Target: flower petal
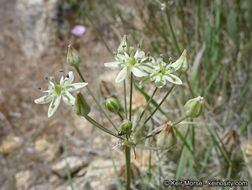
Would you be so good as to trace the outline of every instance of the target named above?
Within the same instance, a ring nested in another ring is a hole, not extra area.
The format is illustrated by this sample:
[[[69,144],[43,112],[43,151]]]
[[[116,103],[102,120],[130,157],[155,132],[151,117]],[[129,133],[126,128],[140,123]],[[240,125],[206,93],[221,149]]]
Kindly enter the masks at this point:
[[[59,105],[61,99],[61,95],[59,96],[55,96],[50,104],[48,111],[48,117],[51,117],[56,111]]]
[[[144,51],[138,50],[137,50],[134,56],[135,59],[140,59],[144,58],[145,55]]]
[[[113,68],[118,68],[120,64],[120,62],[107,62],[109,63],[104,63],[105,68],[106,67]]]
[[[60,84],[61,85],[62,85],[64,81],[64,77],[62,76],[61,75]]]
[[[134,75],[138,77],[148,76],[146,75],[148,74],[142,71],[138,68],[136,67],[132,67],[131,70]]]
[[[145,64],[146,63],[142,64],[138,67],[141,69],[149,73],[151,73],[155,72],[155,68],[150,64],[147,63]]]
[[[74,78],[73,72],[71,70],[66,76],[63,83],[65,85],[71,84],[73,82]]]
[[[52,100],[54,96],[52,95],[46,95],[44,96],[43,96],[39,98],[34,100],[35,103],[38,104],[44,104],[48,103]]]
[[[124,67],[119,73],[116,78],[116,81],[114,82],[119,83],[124,80],[127,76],[127,67]]]
[[[64,102],[69,105],[74,105],[75,103],[75,99],[67,90],[62,96]]]
[[[162,88],[166,83],[166,79],[165,81],[161,75],[159,75],[155,77],[156,81],[155,79],[155,84],[158,88]]]
[[[116,54],[118,55],[116,56],[118,61],[123,62],[124,62],[130,57],[126,54],[127,55],[126,57],[124,53],[124,55],[120,54]]]
[[[181,85],[182,83],[181,79],[175,75],[171,74],[168,74],[164,75],[164,78],[168,81],[175,84]]]
[[[178,70],[182,67],[184,62],[186,58],[186,50],[184,50],[182,54],[179,58],[178,60],[177,60],[173,63],[168,65],[166,68],[167,69],[171,72],[170,73]]]
[[[77,90],[86,86],[88,83],[80,82],[81,83],[77,83],[71,84],[65,87],[67,92],[68,90],[69,92]]]

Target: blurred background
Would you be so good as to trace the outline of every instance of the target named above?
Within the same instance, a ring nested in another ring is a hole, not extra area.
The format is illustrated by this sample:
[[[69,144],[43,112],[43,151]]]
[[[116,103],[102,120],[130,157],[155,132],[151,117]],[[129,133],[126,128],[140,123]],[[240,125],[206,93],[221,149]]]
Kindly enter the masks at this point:
[[[0,0],[0,168],[0,189],[36,190],[51,189],[59,190],[72,189],[103,189],[110,190],[119,189],[124,173],[123,169],[124,157],[117,147],[117,141],[96,129],[84,119],[76,116],[68,106],[62,104],[51,120],[47,118],[48,105],[36,105],[33,100],[43,95],[38,88],[47,89],[46,76],[55,76],[58,81],[62,74],[58,71],[62,69],[66,72],[74,69],[66,64],[67,45],[71,44],[78,50],[82,59],[80,69],[84,75],[100,101],[104,104],[105,93],[101,90],[106,86],[111,94],[122,95],[122,86],[113,85],[117,72],[106,70],[103,64],[113,60],[112,52],[116,50],[123,35],[127,34],[130,42],[136,46],[140,40],[144,40],[144,50],[156,56],[162,54],[164,58],[176,60],[185,48],[188,52],[188,61],[190,68],[183,78],[184,85],[175,89],[162,107],[162,112],[158,112],[154,118],[157,124],[167,121],[166,116],[175,120],[183,113],[183,104],[190,98],[201,96],[205,97],[205,109],[203,114],[195,120],[186,122],[181,131],[190,143],[193,155],[181,141],[170,151],[166,153],[137,150],[137,157],[134,163],[132,176],[135,189],[163,189],[162,183],[164,179],[189,179],[200,180],[217,179],[244,180],[251,184],[252,172],[252,63],[252,0],[214,0],[210,1],[198,0],[189,1],[185,0],[117,0]],[[145,98],[139,91],[134,90],[133,107],[136,114],[145,103]],[[97,107],[92,104],[92,116],[105,125],[111,127],[106,119],[101,116]],[[146,86],[145,91],[149,94],[153,91],[153,86]],[[162,97],[162,91],[156,98],[157,103]],[[118,123],[118,118],[111,115],[112,119]],[[75,82],[81,81],[75,73]],[[70,164],[65,168],[65,161]]]

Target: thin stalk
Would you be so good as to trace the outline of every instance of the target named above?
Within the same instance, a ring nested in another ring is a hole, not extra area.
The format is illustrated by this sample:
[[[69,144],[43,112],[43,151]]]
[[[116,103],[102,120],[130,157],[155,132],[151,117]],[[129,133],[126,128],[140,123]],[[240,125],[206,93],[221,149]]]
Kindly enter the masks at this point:
[[[134,130],[138,125],[144,114],[147,109],[148,109],[149,105],[153,98],[158,89],[156,86],[155,90],[154,90],[152,95],[145,106],[144,109],[140,115],[139,119],[137,120],[136,124],[133,129],[133,132]]]
[[[156,112],[165,100],[169,95],[175,86],[175,84],[172,85],[172,86],[168,91],[162,100],[158,105],[156,108],[145,121],[144,124],[146,124],[149,120]]]
[[[131,152],[131,148],[127,146],[125,146],[125,155],[126,167],[126,171],[125,169],[126,173],[126,190],[130,190],[130,185],[131,181],[130,183],[131,177],[131,162],[130,164],[131,160],[130,153]]]
[[[124,80],[124,100],[125,114],[125,119],[127,119],[128,118],[127,113],[127,97],[126,84],[126,80]]]
[[[169,27],[172,35],[172,38],[176,48],[178,54],[180,54],[180,51],[176,37],[172,26],[169,14],[168,9],[166,6],[166,14],[168,22]]]
[[[172,124],[172,128],[173,127],[175,126],[187,118],[189,117],[185,116],[183,117],[176,122]]]
[[[117,132],[119,132],[119,131],[116,126],[109,117],[102,107],[99,102],[90,89],[89,86],[86,86],[87,89],[89,94],[90,94],[99,108],[100,110],[109,121]],[[83,82],[87,82],[86,81],[83,76],[81,72],[80,71],[78,66],[75,66],[75,68],[76,70]]]
[[[170,16],[168,10],[168,8],[166,8],[166,14],[168,22],[169,27],[171,32],[173,41],[175,45],[178,56],[179,55],[181,54],[181,51],[178,44],[173,28],[171,22]],[[188,78],[189,78],[187,74],[188,73],[185,73],[186,77],[186,81],[189,87],[190,92],[193,97],[194,97],[194,93]]]
[[[123,117],[122,116],[119,112],[117,113],[121,120],[123,120]]]
[[[111,131],[100,124],[93,119],[87,115],[87,116],[84,117],[92,124],[96,127],[109,134],[120,139],[123,139],[121,137]]]
[[[74,190],[72,179],[71,174],[69,170],[69,164],[67,163],[66,167],[66,171],[69,184],[71,188],[71,190]]]
[[[131,121],[132,111],[132,102],[133,88],[133,73],[131,73],[130,80],[130,103],[129,118],[130,122]]]

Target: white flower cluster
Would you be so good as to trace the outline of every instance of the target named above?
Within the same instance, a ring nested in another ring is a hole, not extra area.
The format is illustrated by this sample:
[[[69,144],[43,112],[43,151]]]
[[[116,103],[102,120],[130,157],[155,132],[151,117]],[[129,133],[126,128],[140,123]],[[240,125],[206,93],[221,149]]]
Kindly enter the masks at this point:
[[[172,73],[176,71],[183,71],[183,72],[187,70],[186,51],[185,49],[182,54],[178,60],[173,63],[168,64],[164,62],[162,57],[157,58],[157,59],[147,54],[139,48],[135,49],[136,48],[130,46],[125,35],[122,41],[119,46],[117,52],[115,56],[115,62],[110,62],[103,64],[107,67],[115,69],[122,69],[119,73],[116,78],[116,82],[118,83],[126,79],[129,74],[133,73],[134,76],[139,77],[144,77],[140,84],[141,85],[146,82],[151,80],[155,82],[155,84],[158,88],[162,88],[166,83],[166,81],[176,84],[181,85],[182,83],[181,79]]]

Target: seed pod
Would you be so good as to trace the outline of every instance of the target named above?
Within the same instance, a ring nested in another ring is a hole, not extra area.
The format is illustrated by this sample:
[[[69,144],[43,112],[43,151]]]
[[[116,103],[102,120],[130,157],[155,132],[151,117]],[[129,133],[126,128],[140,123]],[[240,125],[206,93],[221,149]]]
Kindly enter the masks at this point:
[[[80,92],[78,92],[75,100],[75,113],[76,111],[77,115],[80,115],[86,117],[89,113],[91,111],[90,107],[83,96]]]
[[[157,136],[157,147],[161,149],[161,150],[165,150],[169,149],[174,146],[177,142],[177,138],[175,133],[174,132],[173,128],[169,125],[167,125]]]
[[[129,132],[132,128],[132,122],[126,119],[126,121],[125,119],[121,125],[121,131],[124,132]]]
[[[106,106],[109,111],[114,113],[118,113],[120,109],[120,105],[117,99],[113,97],[109,97],[111,98],[107,98],[106,102]]]
[[[195,118],[199,116],[202,112],[203,108],[203,99],[204,101],[203,97],[198,96],[197,98],[191,99],[189,101],[188,100],[184,106],[184,110],[187,117]]]
[[[73,66],[78,66],[81,61],[81,58],[76,50],[70,45],[68,47],[67,57],[66,61],[68,65]]]

